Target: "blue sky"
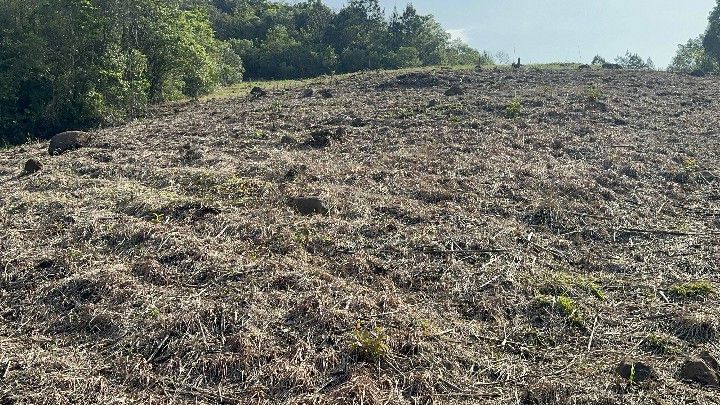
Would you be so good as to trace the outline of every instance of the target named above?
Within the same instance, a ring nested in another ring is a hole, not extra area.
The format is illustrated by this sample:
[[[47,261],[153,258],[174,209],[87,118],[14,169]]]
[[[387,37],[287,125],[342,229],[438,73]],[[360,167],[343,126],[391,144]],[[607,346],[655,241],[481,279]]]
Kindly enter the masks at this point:
[[[412,2],[421,13],[434,15],[443,26],[454,35],[462,38],[475,48],[492,52],[504,51],[511,57],[521,57],[525,63],[576,61],[589,62],[596,53],[610,60],[628,50],[653,59],[658,67],[664,67],[669,63],[679,44],[704,32],[709,14],[716,0],[442,0],[416,0]],[[409,2],[402,0],[380,0],[389,15],[395,5],[401,10]],[[326,0],[332,8],[338,8],[345,4],[346,0]]]

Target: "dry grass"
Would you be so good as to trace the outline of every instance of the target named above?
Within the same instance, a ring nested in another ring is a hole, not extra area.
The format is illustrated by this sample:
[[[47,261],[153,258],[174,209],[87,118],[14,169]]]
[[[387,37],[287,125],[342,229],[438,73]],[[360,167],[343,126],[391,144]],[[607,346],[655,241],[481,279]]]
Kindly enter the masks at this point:
[[[95,132],[92,146],[56,157],[47,157],[45,142],[0,150],[0,403],[526,403],[531,404],[718,403],[718,392],[680,382],[676,377],[683,356],[704,348],[718,356],[718,294],[682,299],[672,289],[700,279],[714,287],[720,282],[720,88],[716,78],[695,78],[658,73],[528,69],[524,70],[436,71],[360,74],[318,84],[332,89],[334,98],[300,98],[301,88],[278,88],[256,101],[244,96],[165,106],[146,119]],[[630,386],[617,375],[617,365],[631,357],[651,366],[658,378]],[[299,216],[287,202],[298,196],[318,196],[328,204],[329,215]],[[45,169],[28,177],[19,175],[28,158],[40,159]],[[327,146],[307,147],[313,133],[330,133]],[[466,89],[463,96],[447,97],[442,94],[454,82]],[[516,100],[522,107],[514,118],[508,118],[507,106]],[[283,135],[297,138],[298,145],[280,145]],[[603,89],[598,97],[588,97],[588,88]]]

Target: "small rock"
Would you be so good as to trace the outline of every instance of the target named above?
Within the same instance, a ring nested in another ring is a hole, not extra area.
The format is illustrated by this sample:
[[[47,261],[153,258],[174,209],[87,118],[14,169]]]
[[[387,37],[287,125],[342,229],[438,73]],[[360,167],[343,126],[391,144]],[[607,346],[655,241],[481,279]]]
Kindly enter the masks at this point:
[[[339,140],[342,140],[348,133],[347,129],[344,127],[338,127],[335,132],[335,138]]]
[[[628,122],[624,119],[617,117],[616,116],[613,121],[615,125],[622,126],[628,125]]]
[[[310,88],[306,89],[304,89],[301,94],[301,97],[304,98],[308,98],[313,96],[314,92],[314,90]]]
[[[80,148],[85,146],[89,143],[91,138],[89,133],[78,131],[66,131],[68,132],[63,132],[56,135],[51,138],[49,146],[49,155],[58,155],[68,151]]]
[[[258,98],[267,95],[267,92],[261,88],[257,86],[256,86],[251,89],[250,94],[252,96],[255,98]]]
[[[324,89],[319,92],[320,94],[323,98],[331,98],[333,97],[333,93],[332,92],[330,89]]]
[[[35,173],[41,170],[42,170],[43,166],[42,165],[38,160],[34,159],[29,159],[26,163],[25,161],[23,174],[28,175]]]
[[[350,125],[354,127],[362,127],[366,125],[366,123],[364,119],[360,117],[356,117],[352,119]]]
[[[291,205],[296,211],[302,215],[312,215],[316,214],[327,215],[329,211],[324,202],[316,197],[298,197],[291,200]]]
[[[280,140],[280,144],[285,145],[292,145],[297,144],[297,140],[293,137],[287,135],[283,135]]]
[[[591,69],[591,66],[587,64],[582,64],[577,68],[580,70],[587,70]]]
[[[447,90],[443,93],[447,96],[455,96],[462,95],[464,94],[464,90],[457,85],[454,85]]]
[[[704,351],[700,353],[699,357],[712,369],[717,373],[720,373],[720,362],[707,351]]]
[[[705,386],[716,387],[720,386],[720,378],[717,372],[701,358],[690,358],[681,366],[680,375],[680,379],[684,381],[695,382]]]
[[[42,258],[36,263],[35,268],[38,269],[48,269],[52,267],[55,263],[53,259],[47,258]]]
[[[324,148],[330,145],[332,133],[331,131],[326,129],[322,129],[311,133],[311,138],[305,142],[306,145],[317,149]]]
[[[634,383],[641,383],[654,377],[655,373],[650,366],[642,362],[634,362],[624,361],[618,366],[617,370],[618,374],[624,379],[629,380]]]
[[[428,107],[434,107],[438,105],[439,103],[440,102],[436,99],[431,99],[428,103]]]

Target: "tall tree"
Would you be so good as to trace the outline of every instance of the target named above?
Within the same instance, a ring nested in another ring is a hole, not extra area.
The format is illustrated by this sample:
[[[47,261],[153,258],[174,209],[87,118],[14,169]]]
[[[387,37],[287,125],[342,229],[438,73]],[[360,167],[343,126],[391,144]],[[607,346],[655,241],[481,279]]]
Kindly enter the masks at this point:
[[[709,24],[704,37],[703,45],[708,56],[712,57],[716,62],[720,63],[720,0],[717,0],[717,4],[712,11],[709,17]]]

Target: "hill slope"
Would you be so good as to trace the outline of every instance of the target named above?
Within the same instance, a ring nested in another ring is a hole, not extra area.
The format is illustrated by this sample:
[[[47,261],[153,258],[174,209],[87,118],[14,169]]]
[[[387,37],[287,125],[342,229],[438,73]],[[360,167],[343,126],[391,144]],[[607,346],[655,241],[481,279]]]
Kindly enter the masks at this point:
[[[50,158],[45,142],[0,151],[0,402],[163,403],[274,403],[278,402],[447,403],[677,403],[719,403],[717,390],[682,382],[678,374],[685,357],[705,351],[720,356],[718,300],[720,246],[720,87],[717,78],[695,78],[656,73],[526,69],[522,71],[379,73],[358,75],[338,82],[317,82],[314,89],[330,88],[333,97],[301,97],[302,89],[277,90],[256,99],[247,96],[162,107],[153,117],[93,133],[91,146]],[[328,215],[303,216],[291,208],[292,197],[317,196],[329,207]],[[653,376],[644,382],[642,364],[636,365],[631,386],[616,369],[624,359],[649,365]],[[28,158],[40,159],[45,168],[31,176],[19,174]],[[443,95],[455,83],[464,95]]]

